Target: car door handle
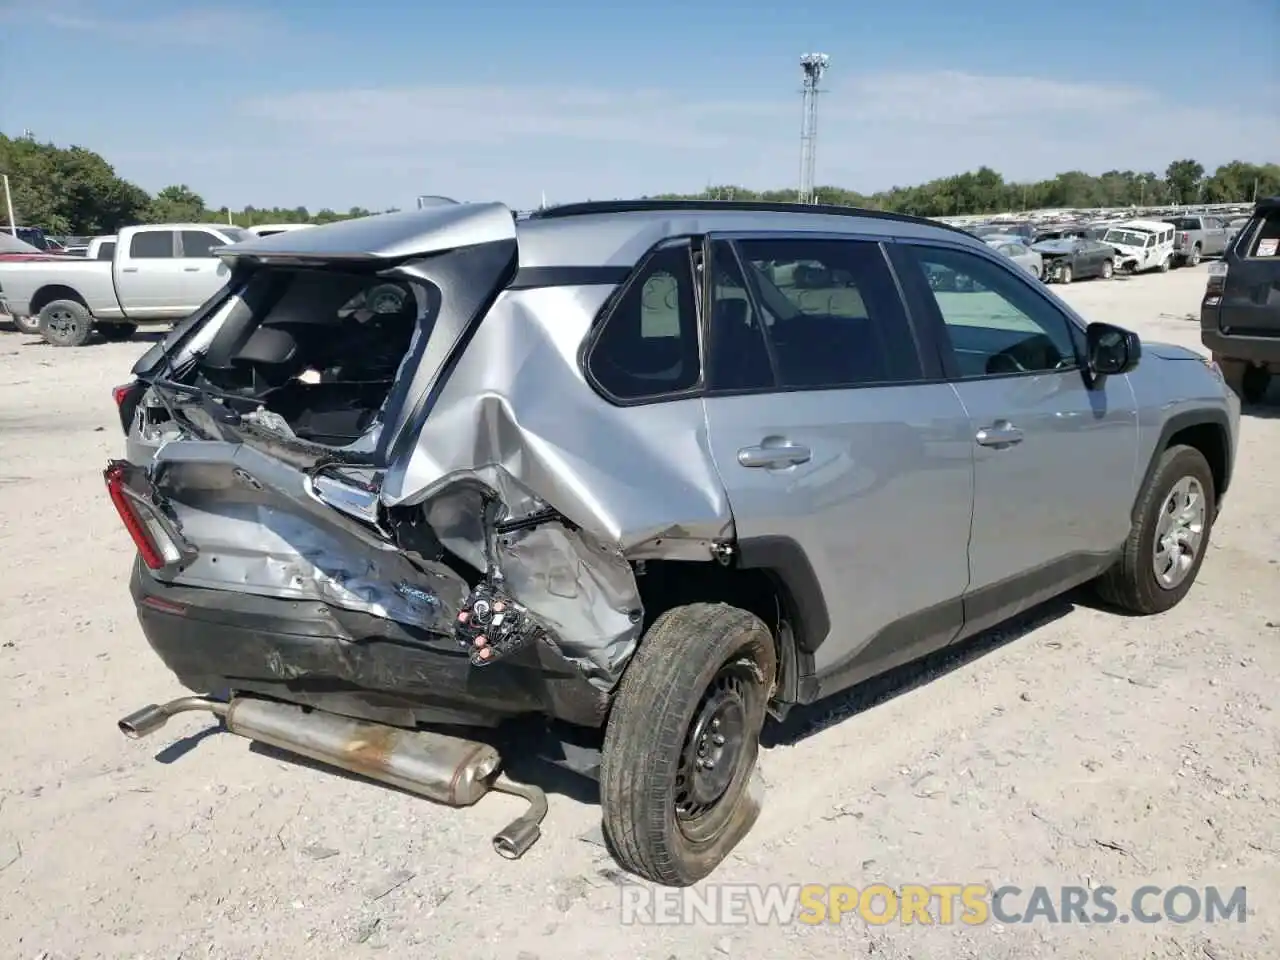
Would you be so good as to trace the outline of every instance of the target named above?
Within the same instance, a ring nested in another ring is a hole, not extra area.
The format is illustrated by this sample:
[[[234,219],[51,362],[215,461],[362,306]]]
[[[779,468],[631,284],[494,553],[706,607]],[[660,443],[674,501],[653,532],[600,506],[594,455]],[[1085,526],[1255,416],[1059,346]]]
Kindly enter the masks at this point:
[[[783,467],[804,463],[811,459],[812,454],[809,448],[793,444],[784,444],[775,446],[763,446],[744,447],[738,451],[737,460],[741,466],[749,468],[760,468]]]
[[[198,272],[200,269],[200,267],[186,267],[183,272]]]
[[[138,267],[124,267],[121,272],[128,273],[137,273],[139,269]]]
[[[975,434],[975,440],[979,445],[991,447],[1011,445],[1023,442],[1023,432],[1007,421],[999,421],[993,426],[981,429]]]

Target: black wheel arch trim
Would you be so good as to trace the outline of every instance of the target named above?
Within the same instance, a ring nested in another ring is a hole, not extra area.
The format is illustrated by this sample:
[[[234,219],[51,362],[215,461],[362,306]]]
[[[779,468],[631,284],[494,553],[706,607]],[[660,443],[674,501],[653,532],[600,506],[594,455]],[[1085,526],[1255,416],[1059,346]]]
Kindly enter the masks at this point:
[[[1224,411],[1215,409],[1201,409],[1181,412],[1170,417],[1164,422],[1141,481],[1136,491],[1131,513],[1135,518],[1143,495],[1158,466],[1161,456],[1168,447],[1174,436],[1190,428],[1210,426],[1220,431],[1225,456],[1222,465],[1222,480],[1215,492],[1215,504],[1221,506],[1222,498],[1230,485],[1233,459],[1232,438],[1229,419]]]
[[[786,614],[798,653],[812,655],[825,640],[831,629],[830,616],[819,580],[802,546],[790,536],[762,536],[738,539],[738,568],[764,571],[774,577],[785,595]]]

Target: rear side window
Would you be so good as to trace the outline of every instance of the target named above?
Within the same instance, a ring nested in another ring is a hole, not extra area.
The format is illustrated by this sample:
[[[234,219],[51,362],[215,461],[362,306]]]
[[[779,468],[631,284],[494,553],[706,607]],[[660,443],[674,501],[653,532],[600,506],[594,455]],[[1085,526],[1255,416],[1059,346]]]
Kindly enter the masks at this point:
[[[1241,233],[1245,256],[1259,258],[1273,258],[1280,257],[1280,210],[1268,210],[1255,215],[1253,220]]]
[[[757,390],[771,382],[776,389],[834,389],[917,381],[924,377],[906,313],[878,242],[832,239],[762,238],[737,242],[737,261],[726,243],[718,243],[713,258],[716,273],[711,324],[713,390]]]
[[[174,258],[172,231],[149,230],[135,233],[130,242],[129,254],[131,258],[140,259],[157,259]]]
[[[114,241],[102,243],[97,250],[96,260],[111,260],[114,256],[116,244]]]
[[[686,242],[658,249],[642,263],[609,311],[586,359],[586,370],[598,388],[615,401],[632,402],[662,398],[692,389],[699,383],[701,366],[696,286],[692,265],[692,250]]]
[[[180,235],[184,258],[211,258],[213,248],[227,245],[226,241],[208,231],[182,231]]]

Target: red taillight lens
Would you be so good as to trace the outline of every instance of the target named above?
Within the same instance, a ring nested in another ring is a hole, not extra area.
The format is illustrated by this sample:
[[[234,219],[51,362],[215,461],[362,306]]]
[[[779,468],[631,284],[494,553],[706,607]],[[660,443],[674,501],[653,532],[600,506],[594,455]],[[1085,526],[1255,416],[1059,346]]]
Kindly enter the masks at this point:
[[[165,567],[168,562],[152,526],[147,523],[134,496],[130,493],[125,483],[125,465],[114,461],[104,470],[104,477],[111,500],[145,564],[149,568],[155,570]],[[170,543],[171,550],[176,554],[176,548]]]
[[[112,388],[112,393],[113,399],[117,408],[123,407],[136,385],[136,380],[129,383],[116,386]]]
[[[1184,231],[1181,235],[1181,242],[1186,243],[1189,238],[1189,233]]]

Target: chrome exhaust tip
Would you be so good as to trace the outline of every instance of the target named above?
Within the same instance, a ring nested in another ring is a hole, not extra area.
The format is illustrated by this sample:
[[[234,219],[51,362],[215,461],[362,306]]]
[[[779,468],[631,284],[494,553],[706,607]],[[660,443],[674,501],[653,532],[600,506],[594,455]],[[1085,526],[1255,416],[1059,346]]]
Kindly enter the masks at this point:
[[[227,704],[202,697],[183,697],[161,704],[149,704],[119,720],[117,725],[120,731],[126,736],[132,739],[141,739],[161,729],[171,717],[179,713],[202,711],[209,712],[222,719],[226,716]]]
[[[541,837],[540,826],[548,811],[548,803],[544,791],[533,785],[515,783],[504,774],[500,774],[494,781],[492,787],[494,791],[520,797],[529,802],[529,809],[492,838],[492,845],[498,854],[508,860],[520,859]]]

